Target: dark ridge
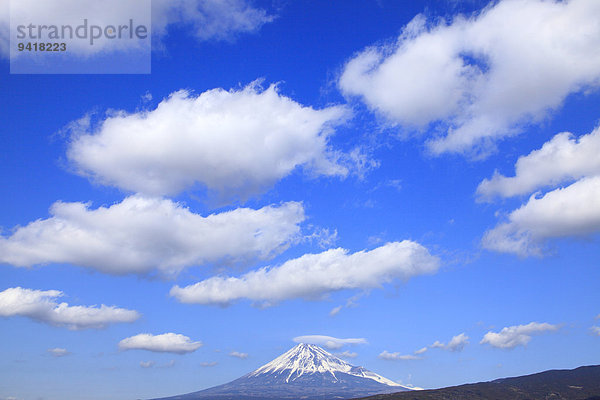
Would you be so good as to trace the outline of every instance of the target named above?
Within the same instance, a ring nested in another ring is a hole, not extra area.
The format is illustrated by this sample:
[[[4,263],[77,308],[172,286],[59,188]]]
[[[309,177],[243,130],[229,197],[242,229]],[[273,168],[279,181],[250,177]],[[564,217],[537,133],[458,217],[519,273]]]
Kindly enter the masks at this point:
[[[594,366],[585,366],[570,370],[552,370],[525,376],[498,379],[490,382],[468,384],[440,389],[377,395],[361,398],[363,400],[493,400],[600,400],[600,365]]]

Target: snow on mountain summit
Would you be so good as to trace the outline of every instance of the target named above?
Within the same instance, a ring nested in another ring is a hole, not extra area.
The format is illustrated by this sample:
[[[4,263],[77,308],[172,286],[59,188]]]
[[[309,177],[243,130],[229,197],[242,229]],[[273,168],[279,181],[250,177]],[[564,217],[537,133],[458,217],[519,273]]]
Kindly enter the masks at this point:
[[[172,397],[154,400],[258,400],[297,400],[352,399],[386,393],[395,393],[415,389],[395,383],[362,367],[353,366],[315,345],[301,343],[297,345],[285,353],[254,371],[230,382],[200,391]]]
[[[365,369],[361,367],[355,367],[328,352],[316,345],[302,343],[297,345],[285,353],[246,376],[248,377],[257,377],[263,375],[277,375],[285,378],[285,382],[292,382],[304,375],[309,375],[317,373],[324,374],[330,374],[335,382],[338,380],[336,373],[340,373],[373,380],[380,383],[391,386],[402,386],[390,380]]]

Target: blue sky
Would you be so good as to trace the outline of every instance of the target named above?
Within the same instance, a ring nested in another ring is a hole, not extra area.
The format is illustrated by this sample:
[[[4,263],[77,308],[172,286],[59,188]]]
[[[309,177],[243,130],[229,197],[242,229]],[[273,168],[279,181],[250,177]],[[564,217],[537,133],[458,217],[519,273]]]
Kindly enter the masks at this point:
[[[287,350],[303,336],[350,361],[401,383],[431,388],[597,363],[600,356],[599,260],[600,204],[599,56],[599,5],[595,0],[547,1],[534,0],[476,1],[307,1],[183,0],[177,4],[155,0],[151,75],[10,75],[6,41],[0,47],[0,119],[2,123],[0,245],[0,399],[128,399],[175,395],[224,383],[253,370]],[[0,40],[5,40],[7,27],[5,15],[0,21]]]

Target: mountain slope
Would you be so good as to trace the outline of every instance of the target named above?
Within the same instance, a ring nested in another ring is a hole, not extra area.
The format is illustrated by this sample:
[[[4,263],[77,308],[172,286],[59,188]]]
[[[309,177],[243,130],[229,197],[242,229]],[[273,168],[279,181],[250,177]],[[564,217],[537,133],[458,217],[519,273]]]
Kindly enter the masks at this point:
[[[587,366],[569,370],[553,370],[525,376],[500,379],[489,382],[470,384],[440,389],[406,393],[385,394],[368,397],[362,400],[510,400],[600,400],[600,366]]]
[[[196,392],[167,398],[162,400],[188,400],[203,399],[226,400],[289,400],[295,399],[314,400],[346,399],[380,393],[388,393],[411,390],[361,367],[355,367],[329,353],[318,346],[306,344],[299,344],[287,352],[254,371],[240,378],[226,384]]]

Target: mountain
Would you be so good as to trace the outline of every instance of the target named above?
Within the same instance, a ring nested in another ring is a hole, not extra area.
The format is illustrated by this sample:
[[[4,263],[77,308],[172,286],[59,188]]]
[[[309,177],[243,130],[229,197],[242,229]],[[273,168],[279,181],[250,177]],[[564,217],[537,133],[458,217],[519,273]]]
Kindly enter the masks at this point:
[[[229,383],[193,393],[155,400],[193,400],[200,399],[223,400],[322,400],[347,399],[381,393],[388,393],[411,390],[379,375],[360,367],[353,366],[317,346],[308,344],[299,344],[267,364],[248,374]]]
[[[553,370],[525,376],[499,379],[489,382],[470,384],[433,390],[425,390],[416,392],[379,395],[368,397],[362,400],[600,400],[600,366],[587,366],[569,370]]]

